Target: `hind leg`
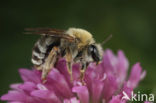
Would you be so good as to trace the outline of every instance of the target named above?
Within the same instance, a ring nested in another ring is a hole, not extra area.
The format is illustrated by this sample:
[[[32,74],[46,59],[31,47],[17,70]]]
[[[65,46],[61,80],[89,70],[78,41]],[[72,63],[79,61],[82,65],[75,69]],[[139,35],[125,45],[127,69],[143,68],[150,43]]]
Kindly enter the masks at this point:
[[[55,65],[57,58],[57,53],[58,55],[57,51],[58,53],[58,48],[57,47],[53,47],[53,48],[50,52],[48,56],[45,61],[45,62],[42,66],[42,75],[41,79],[45,81],[46,79],[46,77],[50,71],[54,66],[54,63]]]

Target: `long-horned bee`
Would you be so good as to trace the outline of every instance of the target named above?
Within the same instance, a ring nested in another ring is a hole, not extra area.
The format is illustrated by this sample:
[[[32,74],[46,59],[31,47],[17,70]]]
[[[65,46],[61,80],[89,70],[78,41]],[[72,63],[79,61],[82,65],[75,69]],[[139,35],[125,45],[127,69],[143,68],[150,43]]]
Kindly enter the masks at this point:
[[[29,32],[28,33],[41,35],[41,37],[35,44],[32,51],[32,62],[37,70],[42,70],[42,79],[45,80],[48,73],[55,65],[55,64],[60,57],[65,57],[67,64],[69,73],[72,75],[72,67],[71,67],[73,63],[80,63],[81,65],[81,73],[82,75],[90,62],[94,62],[98,63],[102,60],[102,56],[103,52],[102,48],[100,44],[96,43],[91,33],[83,29],[77,28],[70,28],[67,30],[62,30],[47,28],[29,28],[25,30]]]

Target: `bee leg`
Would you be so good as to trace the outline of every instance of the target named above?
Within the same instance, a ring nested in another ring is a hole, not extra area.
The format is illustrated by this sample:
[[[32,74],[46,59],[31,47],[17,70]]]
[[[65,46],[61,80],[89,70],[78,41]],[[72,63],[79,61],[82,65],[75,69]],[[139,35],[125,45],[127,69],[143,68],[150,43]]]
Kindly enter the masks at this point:
[[[87,66],[86,63],[82,63],[82,66],[80,72],[80,79],[83,85],[85,85],[84,79],[85,71]]]
[[[89,64],[88,62],[86,63],[81,63],[82,65],[80,72],[80,79],[83,85],[85,85],[86,84],[84,80],[85,72]]]
[[[69,49],[67,49],[66,55],[67,67],[68,72],[70,75],[71,82],[73,80],[72,75],[72,56]]]
[[[46,81],[46,77],[50,71],[53,67],[57,59],[57,54],[58,48],[57,47],[53,47],[53,48],[50,52],[46,60],[45,59],[45,64],[43,64],[42,69],[42,77],[41,78],[43,81],[44,83]]]
[[[73,81],[72,74],[72,63],[71,62],[67,62],[67,68],[68,72],[70,75],[70,80]]]

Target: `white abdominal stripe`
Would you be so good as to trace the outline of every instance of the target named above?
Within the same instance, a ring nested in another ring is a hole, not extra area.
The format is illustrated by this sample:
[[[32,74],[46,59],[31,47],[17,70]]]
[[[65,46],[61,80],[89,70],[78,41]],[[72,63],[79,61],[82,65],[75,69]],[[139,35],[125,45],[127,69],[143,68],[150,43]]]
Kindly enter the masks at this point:
[[[33,57],[31,60],[33,64],[37,65],[41,65],[42,64],[42,60],[35,60]]]

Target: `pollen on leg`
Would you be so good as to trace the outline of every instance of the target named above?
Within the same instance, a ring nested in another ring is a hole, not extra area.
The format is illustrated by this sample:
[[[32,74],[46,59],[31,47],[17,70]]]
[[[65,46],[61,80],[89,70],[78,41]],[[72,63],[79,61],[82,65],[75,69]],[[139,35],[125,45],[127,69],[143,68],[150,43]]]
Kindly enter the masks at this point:
[[[50,52],[44,64],[43,63],[42,76],[42,80],[46,79],[46,77],[51,70],[54,66],[56,62],[57,58],[57,54],[58,48],[57,47],[53,47],[53,48]]]

